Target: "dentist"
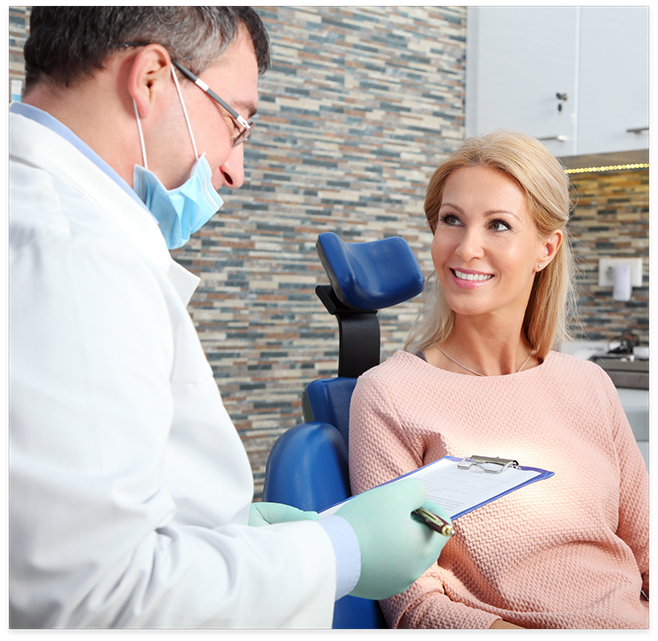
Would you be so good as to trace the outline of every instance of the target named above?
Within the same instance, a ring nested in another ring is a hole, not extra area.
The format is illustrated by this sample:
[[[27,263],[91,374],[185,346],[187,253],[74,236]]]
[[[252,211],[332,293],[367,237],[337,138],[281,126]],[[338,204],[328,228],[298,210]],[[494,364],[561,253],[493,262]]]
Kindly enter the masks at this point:
[[[367,492],[327,520],[280,504],[252,503],[253,481],[247,455],[225,409],[186,306],[199,280],[172,260],[168,250],[182,246],[223,204],[217,188],[238,189],[244,181],[242,144],[253,130],[258,78],[269,66],[269,39],[259,16],[248,7],[34,7],[26,47],[26,87],[23,101],[10,106],[9,387],[10,506],[9,621],[11,628],[74,627],[224,628],[331,627],[334,600],[349,594],[378,600],[406,590],[438,557],[447,540],[411,519],[410,512],[421,505],[442,511],[425,500],[424,486],[411,480]]]

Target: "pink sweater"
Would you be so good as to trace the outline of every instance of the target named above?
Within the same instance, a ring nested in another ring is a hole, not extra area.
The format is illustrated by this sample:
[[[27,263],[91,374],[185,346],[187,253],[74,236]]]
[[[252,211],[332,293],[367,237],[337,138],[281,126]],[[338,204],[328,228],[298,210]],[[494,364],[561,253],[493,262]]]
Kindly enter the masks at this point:
[[[517,374],[484,378],[446,372],[409,353],[398,351],[387,361],[360,376],[350,405],[350,470],[353,493],[360,492],[445,456],[488,455],[515,459],[524,465],[552,470],[555,476],[525,487],[455,520],[456,534],[446,545],[437,563],[405,592],[380,603],[391,628],[488,628],[498,617],[527,628],[648,628],[648,603],[640,594],[649,590],[649,536],[648,473],[611,380],[597,364],[551,351],[542,365]]]

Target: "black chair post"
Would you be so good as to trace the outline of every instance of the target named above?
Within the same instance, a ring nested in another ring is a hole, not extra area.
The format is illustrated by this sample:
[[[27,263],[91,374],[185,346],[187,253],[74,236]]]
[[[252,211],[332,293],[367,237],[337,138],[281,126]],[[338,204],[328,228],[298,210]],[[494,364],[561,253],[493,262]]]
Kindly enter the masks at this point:
[[[330,285],[318,285],[315,291],[329,313],[336,317],[339,325],[339,352],[338,377],[356,378],[369,369],[379,364],[380,360],[380,328],[376,310],[364,310],[351,307],[340,301]]]

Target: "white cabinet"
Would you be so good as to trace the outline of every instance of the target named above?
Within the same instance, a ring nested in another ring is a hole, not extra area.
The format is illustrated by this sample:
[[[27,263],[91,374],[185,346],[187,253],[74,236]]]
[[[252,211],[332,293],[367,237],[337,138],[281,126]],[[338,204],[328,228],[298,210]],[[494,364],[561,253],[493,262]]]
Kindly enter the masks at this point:
[[[649,7],[582,7],[581,12],[579,83],[578,153],[601,153],[631,149],[646,149],[649,145],[648,130],[635,132],[627,130],[647,128],[649,124],[649,77],[648,73]]]
[[[554,154],[561,157],[648,149],[648,129],[635,133],[627,130],[648,128],[649,80],[648,72],[649,20],[648,7],[468,7],[466,77],[466,134],[475,135],[504,127],[526,132],[544,140]]]

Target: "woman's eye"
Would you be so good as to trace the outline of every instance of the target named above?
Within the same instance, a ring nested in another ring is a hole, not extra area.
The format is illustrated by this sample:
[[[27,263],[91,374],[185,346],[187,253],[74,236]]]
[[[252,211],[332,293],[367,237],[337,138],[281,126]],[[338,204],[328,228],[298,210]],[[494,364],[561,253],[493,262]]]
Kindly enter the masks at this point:
[[[452,214],[445,214],[440,217],[441,223],[447,226],[461,226],[462,224],[461,220],[456,216]],[[509,224],[502,220],[495,220],[490,223],[489,227],[492,231],[499,232],[511,230],[511,228]]]
[[[501,220],[496,220],[491,223],[491,229],[494,231],[503,231],[511,229],[509,225],[508,224]]]
[[[441,222],[449,226],[453,226],[458,225],[460,224],[458,219],[454,216],[449,214],[446,214],[441,217]]]

